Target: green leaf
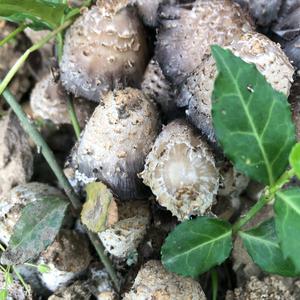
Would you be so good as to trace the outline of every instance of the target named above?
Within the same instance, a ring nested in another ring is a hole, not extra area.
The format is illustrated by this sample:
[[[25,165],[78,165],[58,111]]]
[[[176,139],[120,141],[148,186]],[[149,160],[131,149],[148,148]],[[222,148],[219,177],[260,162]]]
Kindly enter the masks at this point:
[[[293,168],[298,178],[300,179],[300,143],[297,143],[293,148],[290,155],[289,159],[291,167]]]
[[[1,289],[0,292],[0,300],[7,300],[8,296],[8,291],[5,289]]]
[[[2,264],[11,265],[22,264],[29,260],[34,258],[38,255],[49,245],[53,242],[62,224],[68,204],[64,199],[55,196],[51,197],[47,197],[41,200],[28,204],[23,210],[20,218],[14,228],[14,232],[10,239],[9,244],[1,259]]]
[[[300,275],[296,271],[294,265],[290,259],[285,259],[281,250],[277,236],[275,228],[275,222],[273,218],[266,221],[255,228],[242,232],[244,231],[238,232],[242,239],[245,247],[255,263],[264,271],[266,272],[283,276],[287,276],[291,277]]]
[[[226,155],[234,164],[237,169],[253,179],[267,185],[273,185],[287,167],[289,154],[295,142],[295,127],[292,121],[290,109],[285,95],[273,89],[271,85],[267,82],[264,76],[259,72],[254,64],[249,64],[234,55],[229,50],[225,50],[218,46],[212,46],[212,53],[215,59],[219,73],[215,82],[213,94],[212,116],[217,139],[223,148]]]
[[[282,251],[285,258],[290,258],[296,266],[296,270],[300,272],[300,254],[299,256],[300,242],[299,236],[300,228],[300,188],[292,188],[292,189],[276,192],[276,198],[274,207],[275,211],[275,217],[276,229],[278,237],[279,238]]]
[[[0,0],[0,17],[16,23],[24,22],[30,20],[30,26],[36,29],[43,29],[48,28],[52,29],[60,25],[62,18],[68,11],[68,6],[65,4],[59,3],[49,0],[48,1],[42,0]]]
[[[213,218],[207,217],[198,217],[198,218],[184,222],[177,226],[167,238],[162,248],[162,262],[168,270],[182,275],[195,277],[207,271],[214,266],[222,263],[229,255],[232,248],[232,235],[231,226],[228,222]]]
[[[108,223],[109,216],[111,211],[117,211],[117,207],[112,192],[108,189],[106,185],[100,182],[93,182],[86,185],[87,199],[83,206],[81,214],[81,220],[84,225],[86,225],[89,230],[97,233],[102,231],[106,229],[108,225],[113,225]],[[117,215],[113,218],[116,223],[117,221]]]

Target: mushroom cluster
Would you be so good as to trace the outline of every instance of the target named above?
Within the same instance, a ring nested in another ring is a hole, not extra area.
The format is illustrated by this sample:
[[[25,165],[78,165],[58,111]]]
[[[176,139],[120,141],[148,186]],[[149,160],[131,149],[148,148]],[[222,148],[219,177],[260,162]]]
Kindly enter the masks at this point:
[[[299,95],[300,77],[294,75],[295,67],[300,68],[300,1],[289,0],[97,0],[88,8],[82,9],[80,15],[65,32],[62,58],[51,73],[49,69],[55,59],[55,43],[49,43],[44,50],[39,51],[43,62],[31,71],[37,77],[33,85],[27,65],[11,85],[32,119],[39,127],[46,126],[48,132],[41,131],[46,137],[53,136],[58,147],[52,147],[70,182],[84,202],[80,220],[68,211],[58,235],[53,243],[34,260],[34,264],[47,264],[50,272],[40,273],[25,266],[18,266],[19,272],[31,286],[33,293],[51,299],[119,299],[106,271],[99,265],[83,230],[83,224],[100,239],[123,284],[122,296],[125,300],[176,299],[203,300],[210,296],[210,290],[203,283],[203,291],[198,280],[181,277],[166,271],[160,261],[160,249],[165,237],[177,224],[198,216],[217,216],[232,220],[246,209],[248,204],[256,199],[261,187],[254,192],[249,178],[239,173],[224,156],[216,140],[211,114],[212,104],[211,100],[217,68],[211,53],[211,45],[216,44],[228,49],[248,63],[253,63],[273,87],[290,98],[294,118],[300,139]],[[62,191],[48,169],[43,168],[39,151],[35,148],[12,112],[6,111],[0,120],[0,243],[6,246],[24,206],[46,196],[63,196]],[[262,277],[241,246],[241,240],[235,239],[231,268],[238,278],[227,294],[227,299],[246,299],[271,298],[278,294],[287,299],[293,295],[274,277]],[[4,74],[16,60],[19,40],[0,48],[0,73]],[[72,103],[82,132],[76,141],[74,134],[63,132],[64,128],[71,129],[70,108]],[[87,184],[101,185],[102,192],[90,202]],[[32,42],[36,41],[37,33],[27,28],[25,33]],[[8,28],[8,22],[0,22],[1,36]],[[68,4],[80,7],[84,1],[72,0]],[[14,281],[15,291],[25,293]],[[206,277],[201,279],[201,283],[208,282]],[[30,42],[22,34],[22,41]],[[3,280],[0,272],[0,288]],[[257,298],[251,298],[254,291]],[[259,276],[259,280],[250,276]]]

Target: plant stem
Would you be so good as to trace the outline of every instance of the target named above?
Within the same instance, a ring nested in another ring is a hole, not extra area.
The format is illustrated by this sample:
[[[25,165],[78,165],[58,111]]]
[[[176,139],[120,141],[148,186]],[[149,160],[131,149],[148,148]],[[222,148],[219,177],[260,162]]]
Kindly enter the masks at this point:
[[[80,126],[76,113],[74,106],[74,104],[73,100],[69,94],[67,97],[67,107],[70,119],[74,130],[77,138],[78,140],[80,137],[80,135],[81,131]]]
[[[19,104],[12,94],[6,89],[3,93],[3,96],[17,116],[24,129],[35,143],[39,149],[40,148],[43,155],[56,176],[60,184],[63,188],[66,194],[69,198],[74,208],[78,211],[81,207],[81,203],[79,199],[73,189],[57,162],[53,153],[33,123],[29,120]],[[115,271],[110,261],[106,255],[105,256],[104,247],[99,239],[97,235],[90,233],[92,232],[87,231],[91,241],[95,248],[100,258],[112,280],[114,284],[117,291],[119,292],[120,284]]]
[[[217,300],[218,292],[218,274],[216,269],[215,268],[211,270],[211,274],[212,288],[212,300]]]
[[[249,210],[245,216],[237,221],[233,226],[232,231],[234,235],[236,233],[245,225],[262,209],[269,201],[268,197],[262,196],[256,204]]]
[[[38,42],[26,50],[23,54],[16,62],[14,65],[7,74],[3,80],[0,85],[0,95],[2,94],[7,87],[10,82],[15,75],[27,59],[31,53],[39,49],[50,40],[56,36],[59,33],[72,24],[73,20],[68,20],[47,35]]]
[[[233,234],[235,234],[253,218],[265,205],[273,200],[277,191],[281,189],[284,184],[288,183],[290,179],[294,176],[295,176],[295,170],[291,169],[285,172],[284,172],[282,176],[277,180],[275,184],[266,190],[264,194],[254,206],[247,212],[245,216],[238,220],[233,226]]]
[[[21,24],[12,32],[2,40],[0,42],[0,47],[1,47],[12,39],[19,33],[23,31],[28,25],[23,23],[24,24]]]

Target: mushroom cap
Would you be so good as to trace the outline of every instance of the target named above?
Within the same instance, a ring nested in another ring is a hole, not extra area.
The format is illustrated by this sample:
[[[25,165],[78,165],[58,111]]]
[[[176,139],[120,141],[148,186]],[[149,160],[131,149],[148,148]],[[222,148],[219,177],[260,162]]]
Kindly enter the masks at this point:
[[[246,9],[249,10],[251,15],[255,20],[258,25],[265,26],[269,26],[271,23],[277,19],[278,15],[280,9],[282,4],[282,0],[235,0],[235,2],[236,2]]]
[[[133,286],[129,292],[125,294],[123,300],[136,300],[159,299],[164,299],[181,300],[185,299],[206,300],[206,297],[199,283],[191,278],[185,278],[169,272],[165,270],[160,261],[152,260],[146,263],[140,270],[134,282]]]
[[[294,66],[299,70],[300,68],[300,35],[293,40],[285,44],[284,47],[285,54],[287,55]],[[300,13],[300,9],[299,12]],[[300,14],[298,15],[300,16]]]
[[[157,37],[156,53],[156,57],[165,75],[172,83],[179,84],[200,64],[204,54],[209,52],[211,44],[218,44],[222,46],[228,45],[234,38],[238,38],[242,33],[252,30],[252,27],[237,4],[235,4],[228,0],[214,1],[197,0],[192,5],[179,6],[163,6],[160,15],[160,26]]]
[[[121,200],[143,198],[144,196],[144,188],[137,174],[142,171],[147,153],[148,154],[160,128],[159,114],[155,105],[151,100],[140,91],[132,88],[128,88],[124,90],[111,92],[103,98],[103,103],[98,106],[86,126],[78,145],[74,149],[71,164],[79,173],[84,174],[86,178],[91,178],[102,181],[108,185],[112,190]]]
[[[28,137],[24,130],[21,126],[17,117],[11,111],[0,120],[0,191],[0,196],[5,195],[13,187],[19,184],[22,184],[29,181],[33,173],[33,155],[30,146]]]
[[[265,76],[267,81],[277,90],[289,96],[290,89],[293,79],[294,70],[288,59],[280,47],[262,34],[256,33],[246,33],[238,40],[233,41],[227,48],[248,63],[254,63],[259,71]],[[215,61],[211,55],[204,58],[201,64],[185,82],[182,87],[178,102],[186,105],[188,102],[187,114],[191,122],[205,134],[211,142],[215,142],[215,137],[211,117],[211,96],[213,91],[214,83],[217,73]]]
[[[173,114],[177,107],[175,101],[175,94],[174,90],[171,86],[170,82],[166,79],[158,63],[153,58],[149,63],[145,72],[143,80],[141,85],[142,91],[157,103],[159,104],[162,110],[167,116]]]
[[[67,95],[62,87],[59,82],[55,82],[51,73],[49,73],[40,80],[35,86],[31,94],[30,101],[31,108],[34,116],[49,120],[58,125],[65,124],[71,124],[70,118],[67,105]],[[92,114],[93,110],[95,107],[93,104],[80,98],[74,98],[74,106],[77,117],[81,127],[85,127],[84,126],[86,122]]]
[[[146,160],[145,169],[140,175],[143,179],[144,183],[149,186],[157,198],[158,203],[165,207],[181,220],[189,218],[192,215],[203,215],[210,209],[212,205],[219,186],[219,178],[218,171],[215,166],[214,158],[208,146],[195,132],[192,127],[182,120],[175,120],[163,128]]]
[[[146,39],[143,26],[137,16],[133,8],[127,8],[122,9],[115,14],[108,14],[102,9],[94,5],[90,10],[86,10],[74,23],[67,31],[65,39],[63,57],[60,65],[62,82],[65,88],[77,96],[81,96],[94,101],[99,102],[99,95],[104,94],[113,89],[119,89],[129,86],[138,87],[148,62],[148,52]]]

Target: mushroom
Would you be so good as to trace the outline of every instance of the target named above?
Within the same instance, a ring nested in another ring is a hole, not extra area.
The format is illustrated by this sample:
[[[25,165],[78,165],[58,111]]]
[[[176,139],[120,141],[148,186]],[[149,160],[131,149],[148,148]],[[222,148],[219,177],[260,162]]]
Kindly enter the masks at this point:
[[[59,125],[64,124],[70,124],[71,122],[67,106],[67,95],[60,83],[55,81],[51,73],[48,73],[36,84],[31,94],[30,101],[32,112],[35,118],[40,118],[50,120],[55,124]],[[85,99],[77,98],[74,101],[74,105],[77,117],[81,127],[83,128],[86,122],[92,114],[95,107],[95,105],[84,100]]]
[[[284,45],[284,49],[285,53],[288,57],[294,66],[299,70],[300,68],[300,36],[296,37],[296,38],[289,42]],[[300,17],[300,9],[299,11],[299,19]]]
[[[161,67],[164,74],[172,83],[179,84],[200,64],[204,55],[208,53],[212,44],[218,44],[222,46],[228,45],[233,39],[238,38],[242,33],[252,30],[252,27],[237,4],[235,4],[228,0],[214,1],[208,1],[198,0],[189,5],[181,5],[173,6],[167,5],[162,7],[160,15],[160,25],[157,37],[156,54],[156,58]]]
[[[62,83],[66,90],[74,94],[97,102],[100,100],[99,95],[104,95],[109,91],[115,89],[121,89],[128,86],[138,87],[148,62],[148,51],[144,29],[135,12],[134,8],[126,7],[114,13],[108,13],[108,11],[99,6],[94,6],[84,12],[67,31],[65,39],[63,55],[60,66]]]
[[[236,2],[249,11],[251,15],[254,19],[258,25],[264,26],[268,26],[274,21],[276,21],[280,9],[282,4],[282,0],[235,0],[235,2]]]
[[[50,271],[46,273],[40,273],[39,275],[42,282],[50,291],[55,291],[59,288],[66,285],[84,272],[89,266],[91,259],[91,254],[90,254],[88,241],[84,235],[73,230],[62,229],[57,236],[54,242],[43,252],[41,254],[38,260],[38,264],[46,264],[50,269]]]
[[[2,196],[9,192],[11,188],[19,184],[22,184],[29,181],[33,173],[33,155],[29,144],[29,140],[27,135],[21,126],[16,116],[11,111],[0,120],[0,192],[0,196]]]
[[[159,116],[155,104],[139,90],[128,88],[127,89],[108,93],[102,100],[103,104],[100,104],[87,124],[79,142],[75,147],[71,159],[71,165],[76,170],[75,175],[79,182],[88,182],[98,180],[102,181],[108,185],[120,200],[143,198],[145,194],[144,187],[137,175],[143,168],[145,159],[158,133],[160,126]]]
[[[289,96],[290,89],[293,79],[294,70],[288,59],[280,47],[269,39],[261,34],[257,33],[247,33],[227,47],[236,55],[243,59],[246,63],[252,63],[256,64],[258,70],[265,76],[267,81],[277,90]],[[211,97],[217,72],[215,61],[210,54],[203,59],[202,63],[185,82],[180,93],[178,102],[188,106],[187,113],[189,120],[207,136],[209,140],[215,143],[215,139],[214,130],[212,125],[211,112]]]
[[[27,49],[31,45],[24,35],[20,34],[13,39],[12,39],[7,43],[0,47],[0,78],[3,79],[19,58]],[[27,92],[31,84],[30,79],[28,75],[29,71],[28,63],[25,63],[24,65],[17,73],[11,81],[8,87],[12,93],[16,96],[17,100],[20,100],[23,95]],[[8,35],[16,28],[10,24],[12,23],[1,20],[0,21],[0,40],[4,39]]]
[[[187,278],[181,277],[173,273],[166,271],[160,262],[155,260],[150,260],[140,270],[130,291],[126,293],[123,299],[126,300],[137,300],[160,299],[165,299],[180,300],[184,299],[205,300],[206,297],[199,283],[191,278]]]
[[[171,211],[173,215],[178,217],[179,220],[187,219],[192,215],[203,215],[209,211],[214,201],[219,185],[219,176],[211,150],[204,140],[183,120],[176,120],[165,126],[156,140],[154,145],[147,157],[144,171],[140,174],[145,184],[149,186],[156,197],[159,204]]]
[[[143,92],[156,102],[157,102],[166,116],[172,116],[176,111],[175,93],[169,81],[165,77],[158,63],[153,58],[149,63],[145,72],[143,80],[141,86]]]
[[[149,207],[146,202],[140,201],[129,201],[119,205],[119,221],[103,231],[98,233],[101,240],[107,251],[116,258],[120,260],[125,260],[135,255],[137,251],[138,246],[145,236],[147,227],[150,221],[150,214]]]
[[[17,222],[21,215],[21,210],[28,204],[35,201],[39,200],[44,197],[49,196],[58,196],[63,197],[62,192],[56,188],[50,186],[46,184],[35,182],[20,184],[12,189],[8,194],[1,197],[0,204],[0,240],[2,243],[7,244],[13,232],[13,228]]]

